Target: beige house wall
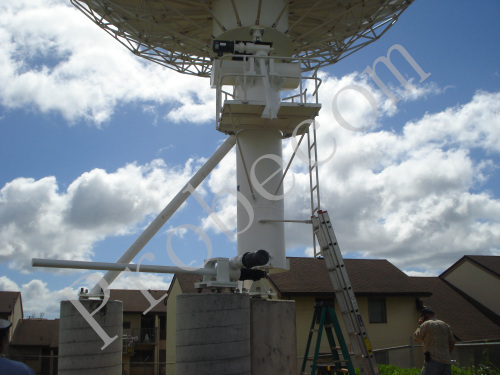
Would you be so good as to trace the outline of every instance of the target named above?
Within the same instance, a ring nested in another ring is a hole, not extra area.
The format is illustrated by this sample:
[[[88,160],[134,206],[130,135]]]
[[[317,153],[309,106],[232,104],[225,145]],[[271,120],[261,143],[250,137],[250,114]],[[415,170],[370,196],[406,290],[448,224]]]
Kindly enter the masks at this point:
[[[176,280],[171,289],[167,300],[166,335],[166,375],[174,375],[175,371],[176,351],[176,320],[177,296],[182,292],[178,281]]]
[[[414,297],[386,297],[386,303],[387,323],[369,323],[368,310],[368,297],[358,297],[357,302],[373,349],[380,349],[409,344],[411,336],[417,327],[419,315],[416,309]],[[297,351],[300,362],[303,359],[313,315],[314,309],[315,298],[311,297],[295,297],[296,307]],[[336,312],[346,344],[349,340],[337,302],[336,304]],[[328,340],[323,333],[320,352],[329,352]],[[312,347],[309,354],[312,354]]]
[[[500,315],[500,292],[500,279],[490,274],[471,262],[465,261],[444,277],[445,280],[494,312]],[[488,288],[484,288],[487,284]]]
[[[373,348],[378,349],[410,344],[410,338],[418,326],[419,313],[416,308],[415,297],[386,297],[386,303],[387,323],[383,324],[379,323],[369,323],[368,310],[368,297],[358,298],[358,302]]]
[[[12,313],[9,317],[8,319],[12,324],[12,325],[9,330],[8,342],[9,340],[9,343],[12,339],[13,334],[18,324],[19,320],[23,318],[23,313],[22,308],[21,297],[19,297],[16,302],[13,309]]]
[[[132,334],[133,330],[138,331],[141,327],[141,314],[139,313],[124,313],[123,316],[123,322],[129,322],[130,324],[130,328],[128,329],[123,329],[123,334],[125,335]]]

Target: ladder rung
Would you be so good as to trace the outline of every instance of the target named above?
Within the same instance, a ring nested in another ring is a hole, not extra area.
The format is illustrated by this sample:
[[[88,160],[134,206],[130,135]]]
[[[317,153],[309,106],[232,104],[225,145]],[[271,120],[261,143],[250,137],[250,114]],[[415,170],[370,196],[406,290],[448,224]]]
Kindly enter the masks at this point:
[[[349,373],[349,370],[347,369],[342,368],[340,369],[334,369],[336,368],[332,369],[332,371],[336,373],[338,372],[345,373]],[[332,367],[334,366],[330,365],[317,364],[317,367]]]
[[[352,362],[349,360],[344,360],[340,359],[338,360],[330,360],[327,362],[318,362],[317,366],[318,365],[325,366],[332,366],[339,363],[348,362]]]

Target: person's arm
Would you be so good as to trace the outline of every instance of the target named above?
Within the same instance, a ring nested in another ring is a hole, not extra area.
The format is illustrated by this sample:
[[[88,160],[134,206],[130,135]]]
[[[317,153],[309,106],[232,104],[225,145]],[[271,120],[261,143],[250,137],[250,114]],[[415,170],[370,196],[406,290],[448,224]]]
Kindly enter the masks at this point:
[[[419,328],[415,331],[413,337],[416,342],[420,342],[423,341],[423,338],[425,334],[425,327],[422,327],[423,321],[424,321],[422,316],[419,320],[418,325],[419,323]]]
[[[451,330],[448,325],[448,334],[449,348],[450,354],[451,354],[455,346],[455,340],[453,334]]]

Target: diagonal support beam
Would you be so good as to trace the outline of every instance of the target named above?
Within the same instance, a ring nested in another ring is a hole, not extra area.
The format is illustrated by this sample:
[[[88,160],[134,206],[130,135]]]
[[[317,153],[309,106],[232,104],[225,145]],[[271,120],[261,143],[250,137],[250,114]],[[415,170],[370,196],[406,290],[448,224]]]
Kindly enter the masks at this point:
[[[149,225],[144,231],[128,249],[115,263],[130,263],[135,257],[161,228],[166,222],[180,207],[187,199],[191,195],[190,191],[197,188],[201,183],[233,147],[236,141],[234,136],[230,136],[215,152],[207,161],[161,212]],[[104,279],[109,285],[120,275],[121,271],[109,271],[104,275]],[[101,286],[98,284],[92,289],[91,294],[97,294],[101,293]],[[186,189],[190,185],[194,189]]]

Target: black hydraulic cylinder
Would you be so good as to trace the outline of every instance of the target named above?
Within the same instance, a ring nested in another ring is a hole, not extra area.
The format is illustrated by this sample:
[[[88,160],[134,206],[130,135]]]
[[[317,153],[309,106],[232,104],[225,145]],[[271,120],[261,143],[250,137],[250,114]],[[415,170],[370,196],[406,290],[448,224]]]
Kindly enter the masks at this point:
[[[254,253],[248,252],[243,255],[242,259],[242,263],[245,268],[251,268],[259,266],[263,266],[267,264],[269,261],[269,257],[270,259],[269,253],[265,250],[261,249]]]
[[[266,277],[266,272],[261,270],[253,269],[243,268],[239,271],[241,271],[240,278],[239,280],[243,281],[246,280],[251,280],[256,281]]]

